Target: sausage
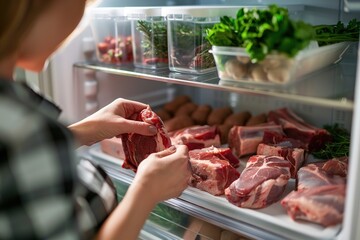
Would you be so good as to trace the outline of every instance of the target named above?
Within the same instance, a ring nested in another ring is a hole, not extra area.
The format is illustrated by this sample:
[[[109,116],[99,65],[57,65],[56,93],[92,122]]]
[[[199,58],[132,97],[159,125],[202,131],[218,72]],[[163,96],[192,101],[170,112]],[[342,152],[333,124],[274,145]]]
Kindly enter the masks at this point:
[[[162,108],[154,112],[160,117],[160,119],[163,121],[169,120],[172,117],[171,114]]]
[[[231,107],[220,107],[212,110],[208,117],[207,121],[208,125],[212,126],[213,125],[219,125],[223,124],[223,123],[227,117],[233,113]]]
[[[192,102],[188,102],[184,104],[179,107],[179,109],[175,112],[175,116],[184,115],[192,116],[190,115],[197,109],[198,105]]]
[[[260,114],[255,116],[253,116],[246,122],[246,126],[252,126],[261,124],[266,122],[267,120],[267,115],[264,113]]]
[[[173,114],[177,111],[180,106],[188,102],[191,102],[191,98],[189,96],[185,95],[180,95],[171,101],[167,103],[163,106],[164,110],[165,110],[170,113]]]
[[[243,112],[234,113],[230,115],[225,119],[224,124],[232,126],[236,125],[239,126],[244,126],[248,120],[251,116],[251,113],[247,111],[243,111]]]
[[[194,122],[190,116],[186,115],[178,115],[180,116],[176,116],[164,122],[165,129],[169,132],[173,131],[187,127],[193,126],[194,124]]]
[[[223,125],[218,125],[218,128],[220,132],[221,144],[227,144],[228,142],[228,136],[229,132],[232,127],[232,125],[222,124]]]
[[[211,111],[212,111],[212,107],[209,105],[205,104],[203,105],[199,105],[195,111],[191,114],[191,118],[194,120],[195,124],[201,125],[205,125],[207,122],[208,117]]]

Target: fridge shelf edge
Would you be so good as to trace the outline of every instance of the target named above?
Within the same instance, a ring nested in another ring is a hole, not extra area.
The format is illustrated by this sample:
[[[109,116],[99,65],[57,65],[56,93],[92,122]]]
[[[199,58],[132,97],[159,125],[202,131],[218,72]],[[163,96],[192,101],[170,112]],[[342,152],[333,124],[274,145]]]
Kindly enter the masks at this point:
[[[144,72],[137,72],[131,67],[128,68],[124,67],[114,67],[98,65],[98,64],[90,62],[80,62],[73,65],[76,68],[81,68],[91,70],[99,71],[110,74],[122,76],[134,77],[149,80],[157,81],[172,84],[177,84],[195,87],[225,91],[256,96],[267,96],[311,105],[330,108],[347,111],[353,111],[354,105],[353,101],[349,99],[340,97],[335,99],[312,96],[306,96],[280,92],[276,91],[270,91],[255,89],[234,87],[232,86],[224,86],[208,82],[219,82],[219,78],[213,74],[202,76],[210,78],[206,81],[202,82],[189,80],[180,79],[172,77],[147,73],[145,69]],[[160,73],[169,75],[168,71],[164,70],[158,72]]]

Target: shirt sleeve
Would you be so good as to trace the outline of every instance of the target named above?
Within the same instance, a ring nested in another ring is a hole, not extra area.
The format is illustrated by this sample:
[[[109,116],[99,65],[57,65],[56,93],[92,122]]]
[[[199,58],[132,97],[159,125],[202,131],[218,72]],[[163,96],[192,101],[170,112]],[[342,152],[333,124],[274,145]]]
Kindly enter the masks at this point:
[[[88,159],[81,159],[77,167],[78,176],[80,181],[76,193],[76,201],[78,205],[78,215],[81,232],[83,233],[86,239],[88,239],[96,234],[96,233],[108,216],[114,209],[117,205],[116,193],[116,189],[110,178],[102,168]]]

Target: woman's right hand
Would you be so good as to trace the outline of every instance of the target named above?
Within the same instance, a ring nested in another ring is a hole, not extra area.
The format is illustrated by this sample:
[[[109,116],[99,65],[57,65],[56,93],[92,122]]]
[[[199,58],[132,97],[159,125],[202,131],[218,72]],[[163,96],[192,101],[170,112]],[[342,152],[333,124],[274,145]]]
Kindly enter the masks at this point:
[[[144,190],[148,198],[156,203],[175,197],[180,196],[183,190],[188,186],[188,182],[191,175],[191,166],[189,161],[188,148],[184,145],[177,145],[156,153],[151,154],[144,160],[139,165],[133,182],[132,187],[140,188]]]
[[[140,231],[153,208],[160,202],[174,197],[178,197],[187,186],[191,173],[189,160],[188,149],[185,145],[175,146],[159,152],[151,154],[139,164],[135,177],[124,197],[117,207],[105,222],[98,233],[97,239],[137,239]]]

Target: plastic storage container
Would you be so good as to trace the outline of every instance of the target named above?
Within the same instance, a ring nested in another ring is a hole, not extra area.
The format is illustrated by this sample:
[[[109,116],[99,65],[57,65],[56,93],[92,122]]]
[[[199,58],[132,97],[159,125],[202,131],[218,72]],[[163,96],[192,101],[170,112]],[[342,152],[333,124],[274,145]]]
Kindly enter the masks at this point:
[[[288,58],[287,56],[280,54],[274,54],[268,55],[265,59],[258,63],[252,63],[249,56],[244,48],[234,47],[225,47],[213,46],[211,52],[214,56],[216,62],[219,79],[227,81],[241,82],[250,86],[273,86],[277,87],[286,86],[298,80],[301,80],[306,75],[323,68],[331,64],[339,62],[350,44],[347,41],[335,44],[319,47],[315,44],[311,44],[312,46],[299,52],[294,58]]]
[[[131,21],[131,32],[133,41],[132,45],[134,62],[135,67],[154,69],[163,68],[168,68],[168,56],[167,33],[167,26],[166,17],[162,15],[162,9],[159,7],[130,7],[126,9],[126,14]]]
[[[163,14],[166,15],[168,23],[168,36],[169,58],[169,70],[183,73],[202,74],[217,70],[213,55],[208,51],[212,48],[210,44],[206,39],[206,29],[211,27],[216,23],[220,21],[220,17],[226,15],[231,16],[235,16],[240,7],[234,6],[229,7],[213,6],[196,6],[186,7],[183,6],[179,7],[173,7],[163,8]]]
[[[133,59],[132,49],[131,30],[131,23],[126,17],[124,13],[124,8],[95,8],[91,11],[90,16],[90,23],[92,31],[96,44],[96,53],[98,61],[108,64],[114,64],[116,65],[126,63],[132,63]]]

